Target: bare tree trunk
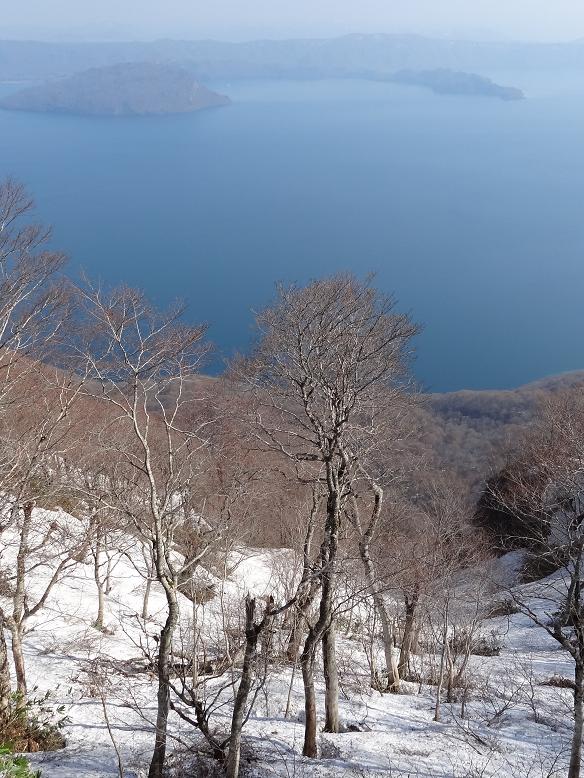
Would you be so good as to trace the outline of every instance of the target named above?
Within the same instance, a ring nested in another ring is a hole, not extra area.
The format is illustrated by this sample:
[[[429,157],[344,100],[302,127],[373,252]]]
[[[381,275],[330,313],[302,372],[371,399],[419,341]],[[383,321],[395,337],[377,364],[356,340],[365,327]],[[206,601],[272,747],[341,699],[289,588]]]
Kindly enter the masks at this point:
[[[334,632],[325,639],[325,635],[333,625],[333,604],[336,573],[340,509],[340,476],[331,463],[327,461],[327,478],[328,486],[327,513],[324,536],[320,551],[320,569],[321,595],[317,622],[309,628],[301,659],[305,697],[305,740],[303,754],[313,758],[317,757],[316,734],[316,706],[314,686],[314,662],[318,643],[322,641],[325,670],[325,696],[327,711],[327,731],[338,732],[338,677],[334,636]]]
[[[143,599],[142,612],[141,616],[144,621],[148,620],[149,604],[149,599],[151,590],[152,582],[152,578],[149,576],[147,579]]]
[[[325,731],[331,733],[338,733],[340,726],[338,704],[339,690],[337,661],[336,656],[336,629],[334,619],[323,635],[322,645],[323,649],[323,659],[325,683]]]
[[[452,703],[454,698],[454,667],[455,657],[452,652],[450,643],[447,638],[445,648],[445,655],[447,670],[447,687],[446,700],[448,703]]]
[[[288,690],[286,706],[284,714],[284,718],[287,719],[290,713],[290,708],[294,683],[296,675],[298,661],[296,660],[293,665],[292,670],[290,682]]]
[[[288,661],[293,663],[297,662],[303,637],[305,630],[304,625],[307,621],[308,615],[315,598],[318,587],[318,582],[314,580],[309,584],[303,584],[305,590],[303,595],[299,597],[298,603],[293,614],[292,625],[287,645],[286,654]]]
[[[379,586],[374,564],[371,555],[371,544],[380,518],[383,499],[383,491],[379,485],[372,483],[371,485],[375,496],[374,505],[368,527],[364,532],[356,498],[351,499],[354,513],[353,522],[359,535],[359,551],[365,574],[366,584],[372,595],[376,612],[382,627],[383,642],[386,667],[388,678],[388,688],[394,691],[398,691],[400,686],[400,676],[393,649],[395,644],[391,620],[385,600]]]
[[[388,687],[390,691],[399,692],[400,686],[400,678],[398,665],[393,648],[394,641],[391,626],[391,621],[387,612],[383,599],[381,597],[383,604],[380,608],[379,613],[382,626],[383,641],[386,666],[386,670],[388,675]]]
[[[8,660],[8,654],[4,631],[4,615],[0,609],[0,725],[6,718],[10,706],[11,686],[10,672]]]
[[[373,563],[370,553],[369,543],[365,537],[359,544],[360,555],[364,567],[367,586],[372,593],[375,608],[382,627],[383,643],[385,660],[388,677],[388,688],[394,691],[399,691],[400,685],[400,675],[393,649],[394,645],[394,638],[391,620],[385,600],[377,585]]]
[[[98,606],[97,615],[94,623],[94,627],[98,630],[103,631],[104,629],[104,619],[105,603],[103,586],[102,586],[100,581],[97,585],[98,597]]]
[[[412,638],[410,646],[410,654],[417,654],[418,652],[421,629],[421,625],[420,620],[418,617],[415,621],[415,626],[413,631]]]
[[[385,660],[388,677],[388,688],[394,691],[399,691],[400,685],[400,680],[399,671],[393,648],[394,644],[392,625],[385,601],[381,593],[375,591],[374,598],[374,602],[376,609],[382,628],[383,643]]]
[[[327,462],[327,478],[329,491],[327,502],[327,518],[324,539],[321,550],[322,574],[321,572],[322,589],[318,621],[315,627],[316,638],[322,640],[325,683],[326,731],[334,733],[339,732],[338,704],[338,673],[336,659],[336,646],[334,629],[333,603],[336,579],[336,569],[341,498],[341,479],[331,464]]]
[[[17,691],[22,703],[26,702],[27,696],[26,670],[23,649],[21,628],[17,625],[10,625],[11,639],[11,643],[14,666],[17,685]]]
[[[307,637],[301,658],[302,675],[303,679],[305,703],[305,733],[303,751],[304,756],[312,758],[317,758],[318,754],[317,743],[317,725],[316,698],[314,680],[314,667],[316,642],[314,639],[314,634],[311,628]]]
[[[317,515],[322,499],[315,486],[312,496],[312,505],[303,545],[303,562],[301,578],[297,588],[297,603],[292,613],[292,625],[287,647],[286,654],[289,661],[295,663],[297,662],[304,631],[304,626],[318,589],[318,579],[311,577],[311,549]]]
[[[582,740],[584,728],[584,664],[582,660],[577,659],[575,671],[574,710],[574,729],[572,741],[569,767],[568,778],[580,778],[581,770],[581,762]]]
[[[286,649],[286,657],[288,661],[294,664],[297,662],[302,640],[302,616],[298,613],[294,613],[292,619],[293,617],[292,625]]]
[[[104,691],[104,681],[102,677],[99,684],[99,694],[106,728],[116,756],[118,771],[118,778],[125,778],[125,773],[121,753],[117,742],[114,735],[109,716],[107,706],[107,702]]]
[[[248,596],[245,603],[246,613],[246,643],[240,682],[234,704],[230,734],[229,746],[226,764],[226,778],[238,778],[239,772],[242,730],[245,720],[247,703],[254,677],[258,653],[258,638],[268,625],[270,620],[268,613],[260,624],[255,624],[255,618],[256,600]]]
[[[440,720],[440,711],[441,695],[443,686],[448,635],[449,609],[449,604],[447,600],[445,609],[442,642],[442,646],[440,666],[439,675],[436,693],[436,697],[434,721],[439,722]]]
[[[416,585],[411,598],[406,595],[405,602],[405,619],[404,630],[399,659],[398,668],[400,678],[403,679],[407,676],[415,628],[415,623],[419,598],[419,593]]]
[[[97,532],[96,545],[93,556],[94,556],[94,575],[98,596],[98,606],[97,615],[94,623],[94,627],[103,632],[104,624],[104,612],[105,608],[104,587],[101,579],[100,566],[102,546],[101,531],[98,528]]]
[[[106,573],[104,585],[105,595],[108,596],[110,595],[112,587],[112,556],[107,546],[107,536],[104,541],[104,549],[107,558]]]
[[[150,548],[142,546],[142,553],[146,568],[146,583],[143,598],[142,611],[141,616],[144,621],[148,620],[149,599],[151,591],[153,579],[155,574],[154,564],[151,556],[152,552]]]
[[[28,502],[22,507],[23,515],[22,525],[20,531],[19,545],[16,563],[16,574],[15,591],[13,597],[13,612],[12,617],[9,621],[9,627],[11,634],[12,651],[17,685],[17,690],[22,702],[26,701],[27,694],[26,673],[22,642],[26,603],[26,560],[29,553],[29,538],[32,522],[33,502]]]
[[[194,587],[194,580],[191,579],[192,618],[192,642],[193,646],[192,651],[191,678],[193,691],[197,689],[199,680],[199,668],[198,645],[199,640],[198,627],[198,620],[197,599]]]
[[[157,710],[155,741],[154,751],[149,769],[148,778],[162,778],[166,755],[168,720],[170,701],[170,669],[172,650],[172,639],[179,617],[179,609],[175,588],[167,584],[165,591],[167,599],[168,611],[166,622],[160,634],[157,671],[158,677]]]
[[[444,674],[445,654],[445,644],[443,644],[441,655],[440,667],[436,693],[435,710],[434,721],[438,722],[441,720],[440,711],[441,694],[442,690]]]

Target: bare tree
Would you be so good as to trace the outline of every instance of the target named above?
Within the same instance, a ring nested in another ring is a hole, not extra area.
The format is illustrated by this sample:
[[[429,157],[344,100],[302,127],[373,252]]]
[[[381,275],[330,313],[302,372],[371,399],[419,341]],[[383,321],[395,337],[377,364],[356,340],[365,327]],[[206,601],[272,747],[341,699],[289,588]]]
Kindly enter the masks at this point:
[[[5,615],[5,623],[11,633],[13,654],[18,691],[24,701],[27,691],[24,657],[22,644],[29,620],[43,609],[55,585],[76,565],[87,549],[87,536],[79,521],[76,528],[56,519],[46,520],[34,507],[49,508],[58,506],[67,490],[61,477],[62,463],[77,445],[76,433],[82,416],[74,414],[86,377],[73,369],[65,371],[37,365],[28,369],[26,380],[20,376],[17,389],[27,388],[27,405],[12,404],[3,421],[0,446],[12,453],[9,466],[0,475],[3,513],[11,530],[9,542],[6,537],[3,555],[14,548],[14,572],[8,575],[12,596],[12,611]],[[40,570],[48,573],[48,580],[36,596],[32,594],[30,577]]]
[[[226,762],[226,778],[238,778],[239,772],[242,729],[251,712],[253,705],[249,706],[248,702],[252,689],[253,682],[258,673],[257,666],[259,659],[258,643],[261,636],[270,630],[273,621],[281,614],[290,608],[295,601],[291,600],[276,609],[273,598],[269,597],[260,621],[256,621],[257,600],[247,595],[245,606],[246,610],[245,631],[245,649],[240,680],[234,703],[229,740],[228,752]],[[267,670],[267,651],[264,659]]]
[[[584,724],[584,603],[582,597],[582,579],[584,560],[584,410],[581,389],[552,397],[542,406],[532,428],[507,466],[504,481],[491,480],[491,501],[513,519],[513,543],[523,545],[527,553],[527,567],[531,576],[539,578],[555,570],[557,575],[547,579],[544,589],[539,595],[540,603],[533,603],[521,590],[513,589],[510,593],[515,605],[536,624],[547,632],[574,659],[574,695],[573,706],[574,724],[568,777],[580,778]],[[497,489],[497,483],[503,483],[504,488]]]
[[[260,341],[252,357],[239,367],[239,375],[244,374],[255,394],[255,420],[258,437],[266,447],[296,462],[305,462],[313,479],[325,485],[326,505],[319,562],[321,590],[318,617],[310,626],[301,658],[306,699],[305,756],[316,756],[316,709],[314,691],[313,670],[317,646],[322,643],[326,685],[325,700],[325,730],[335,732],[339,729],[338,704],[338,678],[335,649],[334,601],[342,514],[367,443],[376,442],[378,423],[392,397],[403,392],[404,357],[410,340],[417,330],[407,316],[397,314],[392,300],[381,295],[369,284],[347,275],[341,275],[312,283],[304,288],[279,286],[276,303],[256,316]]]
[[[7,394],[32,361],[37,360],[58,333],[64,321],[63,312],[69,297],[67,287],[58,274],[66,262],[66,255],[46,249],[51,234],[50,229],[31,221],[33,203],[22,186],[10,179],[0,183],[0,410],[7,401],[14,402],[19,396],[13,391]]]
[[[157,663],[158,687],[155,744],[149,771],[150,778],[161,778],[165,764],[170,696],[170,675],[173,636],[179,620],[179,584],[187,573],[191,575],[208,550],[220,537],[219,529],[201,521],[195,509],[197,478],[208,448],[208,431],[212,422],[209,408],[193,390],[192,384],[207,350],[204,340],[205,328],[182,324],[183,307],[178,305],[165,313],[155,311],[139,292],[126,288],[117,289],[108,294],[97,288],[81,291],[88,325],[89,345],[86,351],[93,379],[100,387],[98,395],[111,411],[111,417],[100,436],[100,444],[115,456],[120,468],[119,488],[112,500],[113,506],[125,513],[151,548],[156,580],[163,588],[167,606],[166,619],[159,636]],[[177,530],[185,524],[198,524],[200,532],[200,550],[183,564],[175,546]]]
[[[61,333],[70,315],[71,294],[60,273],[67,258],[61,253],[49,250],[50,229],[32,221],[33,203],[21,185],[10,179],[0,183],[0,488],[3,504],[1,533],[14,523],[18,523],[19,542],[14,579],[12,614],[1,613],[3,624],[11,630],[18,688],[23,697],[26,692],[25,670],[21,644],[27,619],[43,607],[53,585],[64,570],[59,562],[47,588],[34,604],[27,597],[26,567],[30,552],[29,539],[34,505],[37,499],[46,497],[47,485],[39,490],[42,470],[46,474],[49,461],[62,446],[62,437],[69,424],[68,416],[81,382],[76,372],[62,373],[42,365],[61,348]]]
[[[367,590],[372,598],[382,630],[383,644],[388,681],[386,686],[393,691],[399,691],[400,685],[400,675],[394,652],[395,639],[394,635],[393,622],[385,595],[385,590],[387,583],[378,573],[373,557],[371,547],[380,523],[383,501],[383,490],[377,482],[371,480],[371,487],[374,496],[372,506],[368,506],[367,517],[363,521],[363,514],[358,493],[352,495],[348,516],[356,532],[360,558],[363,565]]]

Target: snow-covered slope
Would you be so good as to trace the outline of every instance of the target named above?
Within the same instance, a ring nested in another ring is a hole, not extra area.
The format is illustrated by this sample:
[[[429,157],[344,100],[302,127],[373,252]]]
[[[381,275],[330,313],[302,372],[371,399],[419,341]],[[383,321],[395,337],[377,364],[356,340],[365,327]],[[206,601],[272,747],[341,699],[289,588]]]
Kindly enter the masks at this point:
[[[571,690],[543,684],[553,677],[571,678],[574,670],[569,656],[525,616],[518,613],[487,620],[482,631],[495,632],[502,644],[500,656],[473,656],[463,717],[461,699],[442,706],[442,722],[434,722],[435,686],[405,683],[402,695],[382,694],[370,689],[368,668],[362,643],[350,629],[339,640],[341,675],[341,715],[347,731],[339,735],[320,734],[321,759],[314,761],[301,758],[303,731],[303,699],[300,673],[282,662],[270,673],[244,732],[244,774],[254,776],[447,776],[508,776],[513,777],[562,775],[571,729]],[[65,728],[67,747],[61,752],[35,755],[31,758],[47,778],[102,778],[119,775],[111,735],[118,746],[128,778],[143,776],[151,753],[155,695],[155,676],[144,668],[143,647],[154,640],[164,613],[164,594],[154,585],[149,602],[149,620],[140,620],[145,585],[139,555],[133,551],[117,557],[112,567],[111,588],[106,600],[106,633],[91,627],[98,607],[92,564],[81,563],[52,591],[45,607],[33,621],[25,645],[30,687],[51,691],[54,706],[65,704],[70,721]],[[247,591],[261,596],[284,588],[289,552],[246,551],[231,555],[226,583],[210,574],[217,596],[205,605],[202,618],[208,629],[230,609],[241,613],[241,601]],[[523,588],[533,607],[543,613],[550,609],[548,581]],[[173,716],[172,730],[182,743],[197,743],[197,733]],[[320,676],[317,687],[322,716],[324,686]],[[185,619],[193,607],[189,599],[181,598]]]

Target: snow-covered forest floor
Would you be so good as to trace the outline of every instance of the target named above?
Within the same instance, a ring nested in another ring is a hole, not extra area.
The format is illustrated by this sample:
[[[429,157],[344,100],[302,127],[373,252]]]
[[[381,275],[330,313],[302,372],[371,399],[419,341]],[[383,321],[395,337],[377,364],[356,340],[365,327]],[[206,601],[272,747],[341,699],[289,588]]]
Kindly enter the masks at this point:
[[[319,760],[303,759],[303,695],[301,674],[284,661],[275,660],[257,694],[254,709],[244,729],[243,774],[250,776],[359,776],[452,776],[458,778],[501,776],[542,778],[565,772],[572,724],[571,689],[546,682],[573,678],[573,662],[543,630],[520,612],[483,620],[479,631],[501,649],[497,656],[471,656],[464,690],[456,689],[453,703],[441,703],[441,721],[435,722],[436,685],[425,683],[439,664],[439,656],[419,653],[413,658],[422,682],[403,682],[400,694],[383,694],[371,688],[366,636],[357,616],[340,619],[338,646],[340,659],[342,734],[319,734]],[[31,697],[50,691],[50,705],[66,707],[65,750],[30,757],[46,778],[98,778],[118,775],[117,747],[127,778],[143,776],[152,750],[156,681],[143,656],[153,649],[165,603],[162,592],[153,584],[146,623],[141,618],[145,584],[139,555],[134,547],[127,554],[113,557],[104,632],[92,627],[98,604],[92,564],[80,563],[52,590],[46,605],[33,620],[24,645]],[[209,574],[209,583],[215,584],[215,596],[197,610],[201,644],[211,646],[218,624],[241,619],[242,601],[247,592],[259,597],[281,592],[284,569],[290,558],[286,551],[248,551],[231,557],[225,579]],[[204,775],[205,762],[194,764],[187,750],[202,742],[196,730],[172,714],[172,746],[175,764],[184,759],[188,775]],[[552,578],[516,589],[536,613],[550,613],[549,594],[554,588]],[[192,630],[192,602],[183,597],[181,634],[187,639]],[[212,727],[227,732],[230,708],[227,703],[212,716]],[[512,554],[490,571],[493,576],[507,577],[515,560]],[[317,685],[319,715],[322,719],[324,684],[320,670]],[[503,593],[489,595],[496,601]]]

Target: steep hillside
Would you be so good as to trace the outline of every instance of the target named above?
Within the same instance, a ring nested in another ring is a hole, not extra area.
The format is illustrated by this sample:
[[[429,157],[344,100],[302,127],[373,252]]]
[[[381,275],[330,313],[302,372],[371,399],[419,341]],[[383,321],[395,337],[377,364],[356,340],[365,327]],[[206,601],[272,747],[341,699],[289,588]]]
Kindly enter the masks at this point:
[[[502,464],[510,446],[518,442],[523,431],[531,420],[539,405],[549,396],[561,392],[576,389],[584,384],[584,371],[575,371],[569,373],[548,377],[513,390],[469,390],[440,394],[431,394],[423,397],[423,411],[426,415],[422,424],[422,440],[435,452],[438,462],[470,479],[476,486],[480,486],[486,474]]]

